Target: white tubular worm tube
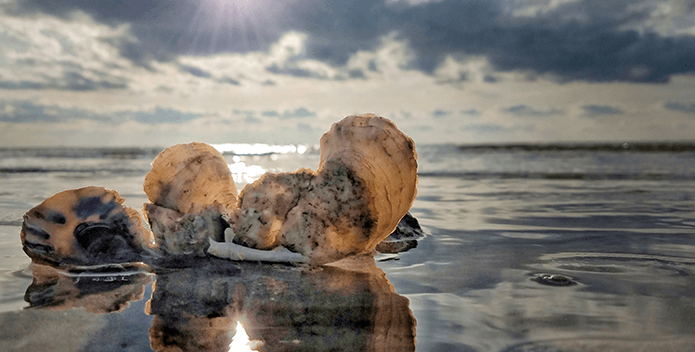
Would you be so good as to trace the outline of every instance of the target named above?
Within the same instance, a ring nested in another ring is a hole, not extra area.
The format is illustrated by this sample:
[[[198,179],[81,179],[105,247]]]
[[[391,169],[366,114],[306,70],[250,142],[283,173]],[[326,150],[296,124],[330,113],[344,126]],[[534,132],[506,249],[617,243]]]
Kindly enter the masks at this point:
[[[297,253],[292,252],[282,246],[273,250],[259,250],[243,246],[230,242],[218,242],[209,238],[210,246],[208,249],[208,254],[221,258],[242,261],[257,261],[281,263],[304,263],[309,262],[309,258]]]

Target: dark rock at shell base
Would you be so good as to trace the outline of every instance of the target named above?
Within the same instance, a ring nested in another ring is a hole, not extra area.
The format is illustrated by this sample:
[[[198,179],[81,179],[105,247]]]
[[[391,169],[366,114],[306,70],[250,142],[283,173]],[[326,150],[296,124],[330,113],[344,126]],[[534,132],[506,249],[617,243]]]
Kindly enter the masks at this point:
[[[400,221],[396,229],[383,241],[376,246],[376,251],[380,253],[401,253],[417,247],[418,241],[419,240],[425,237],[425,233],[420,226],[418,221],[408,212]]]

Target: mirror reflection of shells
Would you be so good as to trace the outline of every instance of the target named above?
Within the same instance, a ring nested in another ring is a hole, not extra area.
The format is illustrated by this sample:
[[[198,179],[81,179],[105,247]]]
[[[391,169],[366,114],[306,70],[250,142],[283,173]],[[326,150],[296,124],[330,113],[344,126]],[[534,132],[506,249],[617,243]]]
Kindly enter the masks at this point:
[[[20,236],[24,250],[32,259],[33,282],[24,297],[32,307],[47,309],[68,309],[79,306],[96,313],[122,310],[132,300],[142,299],[143,289],[156,276],[153,295],[148,304],[148,314],[155,315],[150,332],[151,347],[156,350],[226,350],[239,325],[266,350],[320,350],[322,338],[357,346],[356,350],[385,350],[397,345],[399,350],[415,349],[414,321],[407,299],[397,294],[373,259],[375,251],[391,255],[412,249],[423,235],[418,223],[408,212],[416,196],[417,164],[414,142],[387,119],[370,114],[349,116],[334,125],[321,139],[321,155],[318,170],[303,169],[284,173],[267,173],[238,193],[227,162],[215,148],[203,143],[178,144],[165,150],[153,161],[151,170],[145,177],[144,188],[149,200],[143,207],[144,221],[136,210],[125,206],[119,193],[99,187],[89,187],[57,193],[26,213]]]

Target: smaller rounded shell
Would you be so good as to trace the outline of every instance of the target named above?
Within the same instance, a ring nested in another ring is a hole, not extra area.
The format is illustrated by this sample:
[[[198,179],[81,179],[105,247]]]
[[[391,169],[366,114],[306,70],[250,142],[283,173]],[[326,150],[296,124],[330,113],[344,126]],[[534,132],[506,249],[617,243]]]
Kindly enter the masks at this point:
[[[194,142],[187,144],[179,144],[166,149],[157,156],[152,164],[152,170],[145,176],[144,190],[150,201],[156,205],[177,211],[183,214],[196,213],[217,202],[226,210],[236,209],[237,195],[237,190],[229,168],[223,156],[213,147],[204,143]]]
[[[142,261],[143,255],[152,252],[153,238],[152,233],[143,226],[139,213],[135,210],[123,205],[124,200],[117,192],[100,187],[87,187],[78,189],[64,191],[56,194],[30,210],[25,214],[20,235],[24,251],[36,262],[54,265],[70,264],[81,265],[96,265]]]

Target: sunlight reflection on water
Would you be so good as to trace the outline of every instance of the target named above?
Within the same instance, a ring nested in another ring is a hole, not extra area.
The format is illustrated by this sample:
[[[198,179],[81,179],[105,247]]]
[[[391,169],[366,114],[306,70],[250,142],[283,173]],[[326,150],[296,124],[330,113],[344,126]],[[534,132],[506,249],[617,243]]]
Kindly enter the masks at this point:
[[[252,183],[268,171],[259,165],[247,165],[245,162],[239,161],[232,164],[227,164],[230,170],[235,183]]]
[[[311,154],[321,148],[317,145],[294,145],[290,144],[286,145],[274,145],[259,143],[252,144],[234,143],[227,143],[225,144],[214,144],[212,145],[217,151],[226,156],[227,160],[231,159],[232,163],[228,164],[234,180],[240,186],[253,182],[268,172],[274,172],[293,171],[299,166],[283,167],[277,168],[280,164],[277,160],[283,156]],[[268,164],[276,166],[269,169]]]
[[[260,143],[249,144],[229,143],[224,144],[213,144],[212,146],[218,151],[223,154],[226,153],[230,153],[238,155],[256,155],[279,154],[296,153],[303,154],[309,150],[312,146],[302,145],[272,145]]]
[[[242,325],[241,322],[237,322],[236,328],[236,332],[229,347],[229,352],[251,352],[257,350],[252,348],[254,341],[250,340],[248,335]]]

